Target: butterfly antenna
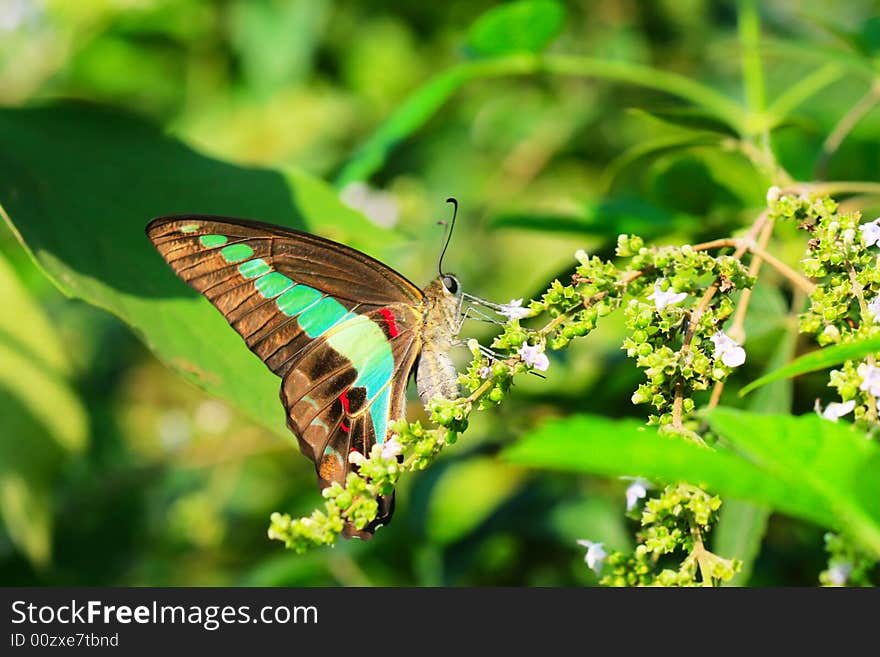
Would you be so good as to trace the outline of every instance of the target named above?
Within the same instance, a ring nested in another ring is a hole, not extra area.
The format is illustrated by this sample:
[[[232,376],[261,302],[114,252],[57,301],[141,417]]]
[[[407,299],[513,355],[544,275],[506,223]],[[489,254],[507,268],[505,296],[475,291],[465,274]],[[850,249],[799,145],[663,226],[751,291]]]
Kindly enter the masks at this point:
[[[438,272],[442,277],[444,274],[442,265],[445,254],[449,245],[457,216],[458,204],[457,198],[449,197],[445,201],[452,204],[454,208],[453,215],[450,223],[448,224],[444,221],[438,222],[444,225],[448,226],[446,230],[446,239],[438,261]]]

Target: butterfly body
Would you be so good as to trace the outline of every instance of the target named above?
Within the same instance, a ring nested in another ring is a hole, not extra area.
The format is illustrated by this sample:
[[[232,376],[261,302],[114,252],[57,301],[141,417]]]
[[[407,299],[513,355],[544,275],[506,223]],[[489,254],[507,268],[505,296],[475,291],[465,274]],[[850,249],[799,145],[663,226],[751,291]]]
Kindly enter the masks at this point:
[[[314,462],[321,487],[344,482],[353,467],[348,455],[355,451],[365,455],[390,436],[389,424],[404,416],[406,385],[411,373],[415,372],[419,397],[425,404],[436,396],[450,399],[458,396],[457,374],[449,354],[461,325],[461,292],[455,278],[445,274],[421,290],[389,267],[353,249],[316,236],[268,224],[230,218],[199,215],[180,215],[156,218],[147,227],[147,235],[178,276],[215,305],[250,347],[281,380],[280,398],[287,415],[287,424],[298,440],[302,453]],[[345,534],[369,537],[376,525],[387,523],[393,510],[393,497],[382,499],[376,521],[362,531],[348,526]]]

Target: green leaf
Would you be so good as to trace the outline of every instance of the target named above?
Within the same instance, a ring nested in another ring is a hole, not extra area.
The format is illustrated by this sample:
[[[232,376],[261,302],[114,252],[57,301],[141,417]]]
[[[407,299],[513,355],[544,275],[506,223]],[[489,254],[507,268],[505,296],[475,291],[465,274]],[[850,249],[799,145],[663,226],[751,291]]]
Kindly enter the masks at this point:
[[[778,39],[766,37],[762,40],[765,52],[771,55],[788,57],[799,63],[814,61],[823,64],[836,64],[852,73],[871,79],[875,77],[878,72],[871,60],[853,52],[823,45],[814,41],[802,41]]]
[[[766,113],[770,124],[767,128],[775,128],[782,127],[796,108],[824,89],[840,79],[843,67],[835,63],[825,65],[803,77],[780,93],[771,104]]]
[[[698,134],[713,133],[728,137],[738,137],[737,132],[727,123],[721,120],[717,115],[697,108],[683,107],[658,107],[654,108],[631,108],[628,113],[638,116],[648,117],[656,123],[674,128],[693,135]]]
[[[515,463],[558,470],[615,476],[638,475],[652,480],[671,481],[684,480],[703,485],[719,494],[760,504],[832,528],[849,532],[867,548],[880,556],[880,482],[875,475],[880,465],[880,448],[844,425],[824,421],[814,415],[801,417],[755,414],[718,407],[707,415],[711,426],[732,448],[706,449],[678,437],[664,437],[632,420],[611,420],[595,416],[574,416],[546,423],[503,452],[506,458]]]
[[[494,7],[478,18],[469,30],[468,39],[468,48],[477,54],[490,56],[520,52],[539,52],[558,36],[563,27],[565,19],[565,8],[558,2],[550,0],[522,0]]]
[[[427,530],[433,541],[443,545],[455,542],[474,530],[520,487],[523,477],[523,471],[489,458],[477,458],[454,464],[442,473],[433,490],[427,509]],[[468,491],[464,497],[461,491]]]
[[[880,337],[874,337],[858,341],[826,347],[804,355],[777,369],[751,382],[742,388],[739,393],[741,397],[746,395],[752,391],[771,382],[829,368],[849,360],[861,359],[880,350]]]
[[[85,409],[65,378],[71,370],[58,336],[47,317],[31,298],[5,260],[0,257],[0,287],[3,291],[3,311],[0,315],[0,516],[14,544],[37,566],[44,566],[50,561],[53,505],[52,492],[59,469],[72,454],[80,453],[86,448],[89,432],[89,422]]]
[[[47,275],[65,293],[112,312],[131,326],[160,358],[192,382],[245,410],[252,418],[284,436],[289,436],[278,396],[279,383],[209,303],[177,278],[145,237],[143,228],[154,216],[185,212],[247,217],[298,228],[307,228],[377,255],[393,235],[368,223],[362,216],[339,203],[334,190],[302,173],[238,167],[202,156],[144,122],[107,110],[77,104],[33,109],[0,111],[0,201],[7,222]]]
[[[622,196],[584,204],[582,215],[561,215],[514,213],[497,215],[491,219],[488,225],[491,229],[513,228],[546,232],[564,232],[597,235],[615,239],[622,233],[638,234],[647,238],[670,232],[695,220],[692,216],[675,214],[637,197]]]
[[[310,62],[329,7],[323,2],[312,0],[297,0],[281,3],[264,0],[237,1],[231,8],[231,17],[229,21],[230,39],[240,57],[243,73],[253,88],[266,95],[298,81],[309,71]]]
[[[464,84],[475,79],[520,75],[532,75],[543,72],[554,75],[588,77],[625,83],[651,89],[682,98],[739,130],[744,119],[744,112],[740,105],[726,96],[690,78],[666,71],[627,62],[570,55],[546,54],[539,55],[524,52],[466,62],[453,67],[437,76],[418,89],[363,143],[336,177],[335,184],[340,187],[357,180],[366,180],[383,165],[388,155],[395,146],[418,130]]]
[[[714,147],[720,145],[719,136],[711,133],[683,133],[651,139],[637,144],[627,149],[611,161],[603,172],[599,187],[607,193],[611,192],[622,173],[631,167],[646,160],[653,160],[667,154],[696,149],[703,147]]]
[[[876,475],[880,466],[880,447],[850,425],[830,422],[811,413],[803,416],[753,414],[733,409],[718,407],[708,414],[709,423],[743,458],[759,467],[770,477],[787,482],[790,496],[796,497],[804,493],[822,500],[822,508],[816,516],[829,514],[834,518],[827,526],[849,533],[875,554],[880,555],[880,480]]]

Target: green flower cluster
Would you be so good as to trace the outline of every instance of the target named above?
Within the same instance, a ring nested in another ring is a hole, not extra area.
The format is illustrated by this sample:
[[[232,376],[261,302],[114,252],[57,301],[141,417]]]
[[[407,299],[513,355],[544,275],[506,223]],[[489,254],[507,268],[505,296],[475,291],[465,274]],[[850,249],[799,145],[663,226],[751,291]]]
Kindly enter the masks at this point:
[[[810,234],[807,251],[802,262],[804,272],[818,283],[810,298],[810,308],[800,316],[800,332],[813,335],[821,346],[846,343],[880,335],[880,248],[880,221],[863,222],[859,212],[841,212],[834,199],[813,194],[783,195],[769,207],[777,219],[796,222],[799,228]],[[878,418],[878,393],[880,389],[880,370],[875,366],[879,353],[858,362],[848,361],[839,369],[831,372],[829,385],[837,390],[844,404],[853,403],[842,407],[846,413],[853,411],[856,419],[875,431]]]
[[[651,404],[658,412],[649,416],[649,424],[665,426],[673,424],[676,397],[680,398],[682,416],[692,413],[695,407],[691,392],[707,389],[714,382],[724,381],[734,368],[719,357],[719,347],[710,341],[734,311],[733,292],[753,286],[754,280],[739,260],[729,255],[714,256],[686,245],[679,247],[645,247],[637,236],[621,236],[618,241],[618,255],[631,256],[630,267],[644,273],[629,285],[628,294],[630,298],[625,308],[626,325],[630,332],[622,346],[645,372],[648,381],[638,387],[631,400],[635,404]],[[725,336],[726,344],[735,344]]]
[[[599,583],[609,586],[712,586],[731,579],[741,566],[740,562],[723,558],[709,551],[704,543],[721,505],[720,497],[710,495],[698,487],[681,483],[673,486],[666,486],[659,495],[646,500],[641,511],[634,509],[641,526],[637,536],[638,544],[633,553],[613,552],[607,557],[604,564],[605,574]]]

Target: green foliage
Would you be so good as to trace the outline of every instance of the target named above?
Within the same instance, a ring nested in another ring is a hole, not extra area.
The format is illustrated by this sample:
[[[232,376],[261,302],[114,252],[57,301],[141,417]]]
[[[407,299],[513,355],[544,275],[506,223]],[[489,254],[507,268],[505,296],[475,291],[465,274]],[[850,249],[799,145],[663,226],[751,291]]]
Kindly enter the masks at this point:
[[[862,230],[878,209],[876,21],[867,5],[850,6],[844,25],[832,10],[744,0],[736,4],[736,22],[705,5],[527,1],[480,5],[416,6],[287,1],[149,0],[138,3],[17,3],[4,15],[0,53],[0,162],[0,202],[16,238],[0,231],[1,289],[11,311],[0,316],[0,580],[26,584],[592,584],[599,581],[576,553],[575,538],[591,536],[588,555],[610,583],[672,584],[729,583],[815,584],[822,559],[820,528],[833,528],[822,584],[866,585],[873,579],[877,552],[876,471],[876,411],[876,246]],[[210,306],[173,277],[142,235],[152,216],[177,212],[215,212],[298,226],[362,248],[420,282],[435,272],[438,207],[452,193],[462,200],[461,222],[447,258],[470,293],[491,299],[534,298],[522,306],[494,304],[511,319],[497,332],[470,322],[463,333],[498,352],[492,361],[471,342],[471,362],[460,367],[465,398],[423,410],[414,402],[397,428],[401,455],[365,455],[349,485],[329,488],[319,512],[311,465],[259,426],[286,437],[277,384]],[[391,486],[399,488],[397,518],[369,543],[346,542],[299,556],[265,540],[265,518],[275,509],[271,534],[298,551],[335,541],[345,521],[364,527]],[[531,461],[574,473],[529,472],[494,457],[499,448],[522,436]],[[623,484],[603,478],[620,474],[653,477],[636,511],[623,515]],[[802,327],[822,347],[800,360],[795,321],[801,312]],[[637,429],[644,420],[611,422],[647,408],[664,434]],[[699,414],[717,405],[745,404],[756,415]],[[736,386],[770,372],[759,391],[741,402]],[[98,101],[113,108],[57,103],[59,96]],[[812,409],[831,383],[841,400]],[[721,44],[725,57],[707,56],[706,44]],[[237,416],[222,400],[243,409],[250,419]],[[179,372],[211,394],[183,384]]]
[[[207,158],[166,137],[147,124],[109,111],[80,106],[62,106],[32,110],[7,110],[0,114],[0,150],[9,155],[0,162],[0,194],[6,219],[44,271],[64,293],[110,311],[131,326],[165,362],[195,384],[243,409],[254,419],[283,436],[289,436],[277,399],[278,381],[251,353],[206,300],[176,278],[143,234],[148,220],[162,214],[197,213],[252,217],[326,234],[373,252],[382,239],[380,229],[364,230],[365,219],[341,204],[324,185],[298,170],[281,173],[238,167]]]
[[[61,347],[59,337],[42,309],[34,303],[8,263],[0,256],[0,287],[3,291],[4,312],[0,316],[0,515],[13,541],[37,567],[46,567],[51,559],[53,513],[52,486],[61,468],[73,456],[86,450],[89,433],[89,421],[81,402],[70,386],[71,364]]]
[[[880,338],[872,337],[861,340],[834,345],[823,349],[814,351],[794,359],[785,365],[749,383],[740,390],[740,395],[744,396],[756,389],[779,380],[798,376],[804,374],[824,370],[847,361],[858,360],[880,351]]]
[[[519,0],[514,2],[495,7],[477,19],[470,28],[468,36],[468,47],[477,54],[489,56],[519,52],[539,52],[558,36],[564,24],[565,10],[561,3],[551,0]]]
[[[651,480],[704,482],[711,491],[760,504],[831,527],[847,527],[870,552],[880,556],[880,508],[877,504],[878,480],[868,474],[880,463],[880,449],[850,429],[816,417],[754,414],[719,407],[708,414],[709,425],[730,447],[702,448],[673,437],[659,437],[635,421],[613,421],[585,415],[547,423],[505,451],[508,460],[520,464],[570,471],[611,475],[639,475]]]

